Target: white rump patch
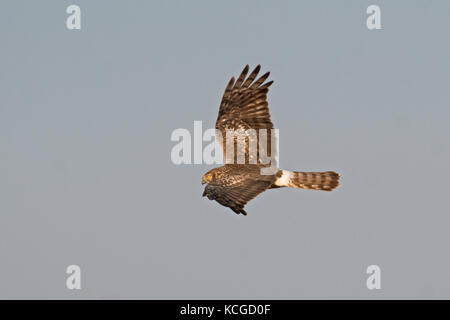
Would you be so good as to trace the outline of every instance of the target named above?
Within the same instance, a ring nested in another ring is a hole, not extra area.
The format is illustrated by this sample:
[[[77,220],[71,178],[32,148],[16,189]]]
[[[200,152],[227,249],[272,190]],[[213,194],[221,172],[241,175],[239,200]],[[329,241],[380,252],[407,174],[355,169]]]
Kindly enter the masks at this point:
[[[281,177],[276,180],[275,183],[276,186],[285,187],[289,185],[290,180],[294,173],[286,170],[282,170],[282,174]]]

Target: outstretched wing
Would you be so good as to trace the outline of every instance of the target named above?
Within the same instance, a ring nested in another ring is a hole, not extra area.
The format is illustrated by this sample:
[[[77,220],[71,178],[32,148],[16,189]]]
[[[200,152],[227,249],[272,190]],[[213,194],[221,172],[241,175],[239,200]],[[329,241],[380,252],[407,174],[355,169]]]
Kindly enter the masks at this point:
[[[217,137],[217,140],[221,142],[225,159],[225,163],[237,163],[237,153],[245,154],[245,163],[260,164],[265,162],[260,159],[263,151],[265,156],[269,157],[276,151],[271,149],[271,130],[273,126],[270,115],[267,99],[267,95],[269,88],[273,81],[265,82],[270,73],[268,72],[255,81],[255,80],[261,68],[259,64],[246,79],[246,77],[250,67],[247,65],[235,83],[234,77],[230,80],[226,88],[222,99],[216,124],[216,129],[220,130],[222,137]],[[234,147],[234,156],[227,155],[227,141],[226,143],[227,129],[236,133],[233,144],[230,145]],[[247,135],[247,139],[245,145],[245,150],[239,149],[238,139],[245,139],[244,130],[253,129],[256,131],[256,135]],[[260,146],[258,137],[259,129],[267,129],[267,142]],[[259,151],[259,155],[248,151],[253,151],[254,149],[249,150],[251,145],[256,146]]]
[[[230,208],[237,214],[241,213],[246,216],[247,214],[243,207],[251,200],[270,187],[272,183],[267,181],[244,180],[232,185],[225,185],[209,184],[205,187],[204,196],[206,195],[211,200],[215,200],[222,205]]]

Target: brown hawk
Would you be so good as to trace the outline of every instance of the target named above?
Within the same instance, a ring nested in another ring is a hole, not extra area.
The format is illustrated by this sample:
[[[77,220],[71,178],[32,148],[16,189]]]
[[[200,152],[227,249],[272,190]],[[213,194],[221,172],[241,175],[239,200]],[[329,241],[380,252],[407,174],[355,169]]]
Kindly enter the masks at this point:
[[[203,196],[207,196],[209,200],[215,200],[222,205],[231,208],[235,213],[246,215],[245,206],[249,201],[267,189],[285,187],[289,187],[309,189],[331,191],[339,185],[339,174],[333,171],[319,172],[298,172],[276,169],[273,174],[262,174],[261,169],[268,167],[267,161],[263,162],[263,155],[272,156],[276,154],[276,146],[271,143],[273,124],[271,120],[267,99],[269,88],[273,81],[265,82],[270,73],[268,72],[255,81],[260,69],[259,64],[246,79],[249,67],[247,64],[236,82],[233,76],[226,88],[222,99],[216,124],[216,138],[222,145],[226,165],[208,171],[202,178],[202,184],[207,184],[204,190]],[[267,131],[267,140],[260,144],[261,136],[245,134],[245,143],[238,144],[238,139],[242,138],[242,131],[251,131],[252,129],[259,132],[263,128]],[[230,132],[240,132],[232,137],[233,141],[226,144]],[[257,152],[251,152],[251,145],[254,141],[258,147]],[[239,152],[245,156],[243,164],[237,159]],[[231,145],[231,149],[227,147]]]

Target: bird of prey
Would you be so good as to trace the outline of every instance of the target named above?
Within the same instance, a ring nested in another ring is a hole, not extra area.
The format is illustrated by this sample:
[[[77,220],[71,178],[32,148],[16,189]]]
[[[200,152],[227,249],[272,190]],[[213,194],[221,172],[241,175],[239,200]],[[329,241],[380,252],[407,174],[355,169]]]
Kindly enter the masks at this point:
[[[286,187],[331,191],[339,185],[340,175],[334,171],[318,172],[298,172],[283,170],[276,168],[272,174],[262,174],[261,170],[269,165],[263,162],[262,154],[274,155],[277,151],[270,138],[265,139],[265,144],[259,145],[260,136],[255,137],[258,141],[258,152],[250,152],[250,144],[254,136],[246,135],[245,144],[236,143],[239,135],[232,136],[232,149],[227,149],[227,133],[237,131],[266,129],[268,136],[274,127],[270,116],[267,98],[269,88],[273,81],[265,82],[269,76],[269,71],[255,81],[260,70],[260,64],[247,76],[250,67],[246,65],[236,82],[234,77],[228,82],[222,99],[216,124],[216,138],[221,144],[226,161],[225,165],[208,171],[202,178],[202,184],[207,184],[202,195],[214,200],[238,214],[248,215],[244,208],[248,202],[267,189]],[[237,161],[237,155],[240,150],[245,156],[244,164]],[[227,158],[227,152],[233,155]]]

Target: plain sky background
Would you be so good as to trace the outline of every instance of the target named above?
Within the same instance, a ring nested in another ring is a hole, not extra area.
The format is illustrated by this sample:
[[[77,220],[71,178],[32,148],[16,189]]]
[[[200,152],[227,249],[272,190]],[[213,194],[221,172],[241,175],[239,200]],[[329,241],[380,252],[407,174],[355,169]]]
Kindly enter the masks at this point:
[[[0,20],[0,298],[239,298],[362,298],[450,298],[450,216],[449,205],[450,121],[449,1],[29,1],[1,1]],[[331,193],[292,189],[268,190],[247,205],[247,218],[202,197],[201,176],[213,166],[201,165],[174,165],[170,159],[172,131],[177,128],[193,129],[193,120],[202,120],[205,128],[213,128],[223,90],[230,77],[238,75],[246,64],[261,64],[275,82],[268,96],[273,122],[280,131],[280,163],[282,168],[296,170],[337,170],[342,176],[340,188]],[[78,264],[82,270],[82,291],[69,291],[65,286],[67,265]],[[82,30],[66,30],[66,6],[77,3],[82,9]],[[371,3],[381,6],[382,30],[369,31],[366,26],[366,9]],[[366,267],[372,264],[381,266],[382,290],[366,289]]]

